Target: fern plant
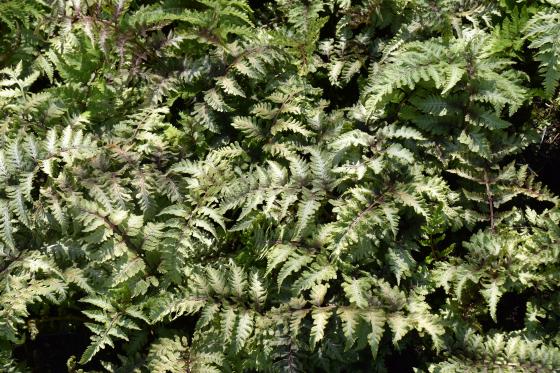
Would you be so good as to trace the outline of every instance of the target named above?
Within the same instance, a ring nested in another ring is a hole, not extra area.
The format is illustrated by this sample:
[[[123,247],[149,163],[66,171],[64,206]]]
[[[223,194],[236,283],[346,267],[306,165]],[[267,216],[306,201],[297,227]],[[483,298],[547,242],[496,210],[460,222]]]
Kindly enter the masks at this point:
[[[559,371],[558,247],[560,217],[558,191],[530,160],[532,151],[549,136],[558,115],[557,2],[458,0],[268,1],[178,0],[8,1],[0,4],[0,366],[2,371],[140,372],[347,371]],[[56,341],[65,341],[65,348],[52,348]]]

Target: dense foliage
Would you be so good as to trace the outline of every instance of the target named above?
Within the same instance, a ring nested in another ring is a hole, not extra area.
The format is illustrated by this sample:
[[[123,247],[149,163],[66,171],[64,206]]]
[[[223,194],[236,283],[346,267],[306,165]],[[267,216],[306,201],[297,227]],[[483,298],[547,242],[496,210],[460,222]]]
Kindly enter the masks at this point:
[[[98,372],[385,371],[474,372],[491,371],[560,372],[560,202],[554,177],[560,158],[560,2],[500,0],[3,0],[0,4],[0,372]]]

